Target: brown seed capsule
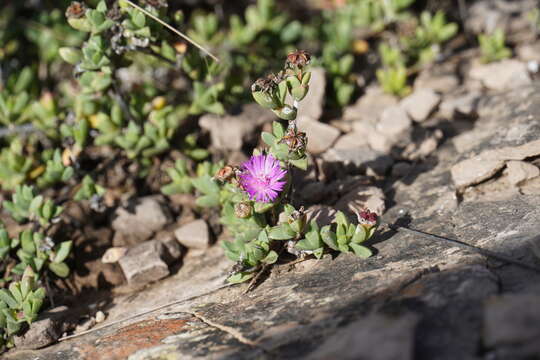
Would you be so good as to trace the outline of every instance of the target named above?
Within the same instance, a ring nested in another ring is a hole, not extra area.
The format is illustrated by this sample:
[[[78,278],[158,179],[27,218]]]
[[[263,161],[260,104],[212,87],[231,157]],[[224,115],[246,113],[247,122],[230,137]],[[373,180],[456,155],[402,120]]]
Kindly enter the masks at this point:
[[[287,57],[287,61],[286,62],[289,67],[297,67],[301,68],[309,64],[311,57],[311,56],[307,51],[303,50],[296,50],[296,51],[289,53]]]
[[[305,132],[301,132],[294,128],[289,128],[286,134],[280,142],[287,144],[290,151],[294,151],[305,150],[307,143],[307,138]]]
[[[70,4],[70,5],[67,9],[65,14],[67,18],[71,18],[76,19],[81,18],[85,15],[87,7],[82,3],[75,1]]]
[[[250,203],[246,202],[241,202],[239,203],[235,204],[234,211],[235,211],[235,215],[239,218],[246,218],[252,215],[252,207]]]
[[[274,90],[277,86],[279,82],[279,80],[277,76],[273,74],[270,74],[265,77],[257,79],[251,88],[252,92],[261,91],[266,92],[270,92]]]
[[[222,182],[226,182],[232,180],[235,176],[236,172],[234,167],[229,165],[227,165],[218,170],[218,171],[215,175],[215,179]]]

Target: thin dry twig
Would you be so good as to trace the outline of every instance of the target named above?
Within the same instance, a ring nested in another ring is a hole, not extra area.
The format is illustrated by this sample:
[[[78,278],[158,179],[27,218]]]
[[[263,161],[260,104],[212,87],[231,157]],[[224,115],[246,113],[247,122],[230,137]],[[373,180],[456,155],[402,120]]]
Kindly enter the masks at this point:
[[[209,56],[216,62],[220,62],[220,60],[208,50],[199,44],[189,37],[173,27],[165,22],[144,9],[129,0],[125,0],[126,3],[140,11],[154,20],[167,28],[176,34],[189,42]]]

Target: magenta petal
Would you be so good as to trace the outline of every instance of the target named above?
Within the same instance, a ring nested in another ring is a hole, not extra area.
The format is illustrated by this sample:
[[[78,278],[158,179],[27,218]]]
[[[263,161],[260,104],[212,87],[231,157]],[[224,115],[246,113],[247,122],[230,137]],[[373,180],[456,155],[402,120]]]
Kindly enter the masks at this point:
[[[243,172],[239,176],[240,183],[251,199],[262,202],[270,202],[275,200],[283,189],[286,183],[283,179],[287,173],[286,169],[281,169],[279,160],[271,155],[264,155],[263,154],[253,156],[242,165]]]

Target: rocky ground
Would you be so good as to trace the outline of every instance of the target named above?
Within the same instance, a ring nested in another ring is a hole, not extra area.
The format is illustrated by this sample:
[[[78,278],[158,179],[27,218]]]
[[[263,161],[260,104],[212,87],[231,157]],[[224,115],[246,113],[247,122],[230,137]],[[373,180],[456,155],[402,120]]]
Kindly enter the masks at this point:
[[[540,359],[540,272],[490,259],[441,240],[431,240],[384,226],[369,244],[376,255],[364,261],[350,254],[277,264],[255,289],[245,294],[246,285],[223,286],[231,265],[216,242],[224,238],[214,213],[197,218],[191,210],[193,198],[188,196],[167,197],[151,195],[116,209],[111,228],[91,229],[100,248],[98,256],[90,254],[91,245],[78,244],[76,255],[86,259],[77,272],[77,286],[82,289],[107,283],[109,291],[87,292],[79,306],[58,307],[42,315],[25,337],[17,339],[17,349],[4,355],[6,359],[338,359]],[[478,63],[478,52],[466,50],[418,73],[412,94],[401,100],[385,94],[377,86],[369,85],[357,102],[335,117],[323,113],[325,70],[314,68],[310,95],[302,104],[298,124],[308,134],[312,165],[306,174],[297,174],[295,198],[310,207],[310,214],[323,224],[334,209],[349,211],[351,206],[366,206],[382,215],[384,221],[451,238],[503,254],[540,268],[540,86],[534,79],[540,60],[540,42],[529,39],[513,9],[489,6],[490,2],[480,1],[470,11],[483,16],[470,16],[469,28],[481,31],[495,23],[506,26],[509,34],[517,34],[514,58],[486,65]],[[233,164],[245,160],[245,144],[257,144],[259,130],[269,126],[274,117],[253,105],[247,105],[236,115],[202,117],[198,125],[209,134],[214,152],[226,153]],[[59,336],[76,334],[57,343]],[[175,302],[158,310],[154,308]]]

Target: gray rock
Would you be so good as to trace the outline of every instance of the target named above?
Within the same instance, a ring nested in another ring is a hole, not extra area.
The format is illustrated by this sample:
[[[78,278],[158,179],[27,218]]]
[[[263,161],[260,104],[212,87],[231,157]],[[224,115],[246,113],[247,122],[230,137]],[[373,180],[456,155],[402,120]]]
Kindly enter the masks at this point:
[[[435,131],[427,131],[423,137],[415,141],[408,144],[405,148],[402,153],[403,158],[414,161],[414,160],[423,159],[427,157],[433,153],[437,148],[439,143],[444,135],[440,129],[436,129]]]
[[[318,154],[322,153],[331,147],[335,141],[336,141],[340,134],[339,130],[331,126],[314,120],[308,117],[299,117],[297,120],[297,125],[300,130],[305,132],[309,140],[307,144],[307,150],[313,154]]]
[[[492,298],[486,303],[484,313],[484,325],[483,329],[484,343],[487,348],[494,350],[495,354],[499,354],[499,358],[516,359],[537,358],[540,354],[540,343],[538,340],[540,337],[540,296],[527,294],[517,295],[510,295],[510,294]]]
[[[324,101],[325,99],[326,77],[326,73],[324,69],[325,68],[315,67],[310,70],[312,74],[309,87],[309,91],[305,98],[300,102],[297,117],[309,117],[315,120],[319,120],[323,112]]]
[[[520,60],[527,62],[531,61],[540,62],[540,43],[537,42],[532,44],[528,43],[523,44],[519,45],[516,49],[516,53]]]
[[[439,107],[439,114],[447,119],[451,119],[457,114],[468,116],[472,115],[475,113],[478,101],[481,97],[481,93],[473,91],[467,93],[455,96],[449,96],[444,98]]]
[[[119,260],[119,264],[129,284],[142,285],[161,279],[169,275],[169,270],[167,265],[162,259],[164,249],[162,243],[156,240],[151,240],[139,244],[134,247],[129,249],[127,253]]]
[[[365,317],[361,318],[339,330],[333,335],[329,337],[311,354],[306,358],[312,360],[340,359],[347,360],[367,359],[374,360],[403,360],[414,359],[414,331],[419,318],[413,314],[403,315],[399,317],[391,317],[379,314],[371,314]],[[382,346],[373,346],[373,344],[385,344]]]
[[[473,185],[490,178],[503,168],[507,160],[522,160],[526,158],[536,156],[540,154],[540,140],[536,140],[517,146],[511,146],[495,148],[483,151],[482,153],[464,160],[454,165],[451,170],[454,182],[458,188],[464,188],[468,186]]]
[[[128,249],[125,247],[112,247],[107,249],[101,259],[102,263],[115,263],[127,253]]]
[[[340,172],[344,171],[344,172],[353,174],[366,171],[369,169],[373,170],[376,174],[384,175],[392,165],[393,161],[392,157],[380,152],[373,150],[366,146],[358,146],[360,147],[345,149],[339,149],[333,148],[328,150],[322,155],[323,163],[323,167],[327,173]]]
[[[338,139],[335,143],[332,148],[338,150],[342,150],[358,148],[368,145],[367,137],[363,134],[356,131],[352,131],[338,138]]]
[[[208,226],[204,220],[200,219],[181,226],[175,230],[174,234],[178,242],[189,249],[203,250],[207,248],[210,242],[210,238]]]
[[[400,104],[410,116],[414,121],[419,122],[425,121],[428,117],[436,108],[439,104],[442,98],[434,90],[427,88],[422,88],[417,90],[416,90],[410,95],[403,99]]]
[[[390,153],[391,149],[397,142],[397,138],[392,138],[378,131],[371,131],[367,137],[368,143],[371,148],[376,151],[384,153]]]
[[[536,166],[530,163],[522,161],[509,161],[506,163],[507,169],[506,167],[509,183],[516,186],[524,181],[540,176],[540,169]]]
[[[162,259],[169,265],[173,264],[176,261],[181,258],[183,253],[182,248],[180,244],[177,240],[173,232],[168,231],[164,231],[156,236],[155,240],[159,241],[163,246],[163,250]]]
[[[55,342],[61,337],[63,333],[74,327],[74,322],[70,320],[70,314],[68,306],[60,306],[44,312],[40,314],[37,320],[33,322],[28,330],[23,335],[14,337],[15,345],[19,350],[24,349],[38,349],[49,345]]]
[[[428,71],[422,71],[416,79],[414,83],[414,89],[430,89],[437,92],[441,93],[445,93],[450,92],[456,88],[457,88],[459,84],[459,80],[456,75],[452,74],[438,74],[436,75],[432,74]]]
[[[220,150],[240,150],[244,142],[253,132],[256,128],[267,122],[271,121],[276,118],[271,111],[262,108],[257,104],[248,104],[243,107],[239,115],[229,115],[221,116],[210,114],[203,115],[199,120],[199,126],[203,129],[209,131],[213,147]]]
[[[469,70],[469,76],[473,79],[479,80],[489,89],[498,91],[521,87],[531,84],[532,81],[528,72],[527,65],[517,60],[509,59],[487,64],[476,64]]]
[[[359,185],[344,195],[335,205],[335,209],[343,211],[352,214],[366,208],[375,213],[382,215],[386,209],[385,204],[385,196],[382,190],[373,186]]]
[[[361,97],[358,100],[354,105],[345,108],[343,115],[344,120],[357,122],[358,121],[377,121],[381,114],[386,108],[397,104],[398,102],[396,98],[387,94],[378,86],[368,87],[365,94]]]
[[[490,178],[501,169],[505,166],[505,162],[501,160],[487,160],[480,157],[475,157],[460,162],[452,167],[451,172],[454,183],[458,189],[462,189],[468,186],[473,185]]]
[[[118,237],[115,233],[116,238],[113,242],[115,246],[133,245],[149,239],[154,233],[162,229],[166,224],[170,222],[170,217],[161,202],[162,197],[158,196],[149,196],[138,199],[133,209],[120,207],[116,210],[114,219],[111,226],[122,239],[118,241]]]
[[[376,126],[376,130],[388,137],[397,137],[403,134],[407,130],[412,126],[412,122],[404,108],[400,106],[393,106],[385,109],[382,113],[379,121]]]

